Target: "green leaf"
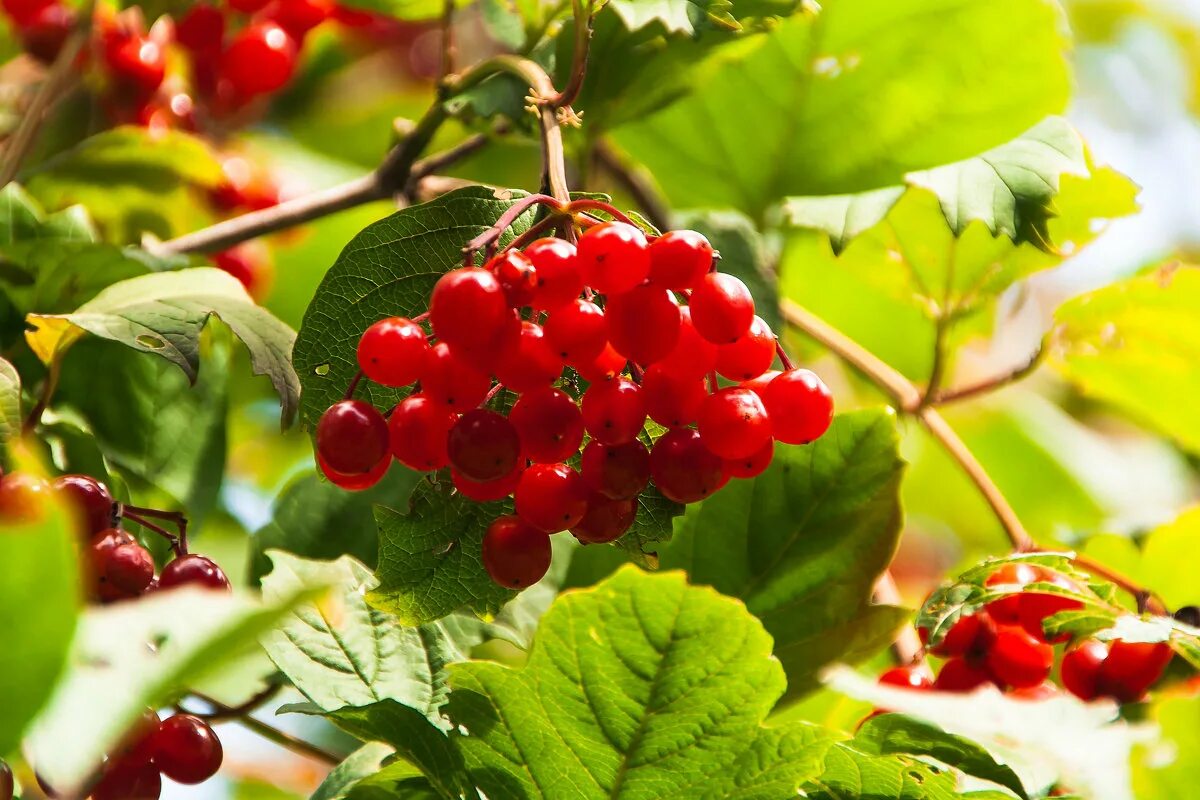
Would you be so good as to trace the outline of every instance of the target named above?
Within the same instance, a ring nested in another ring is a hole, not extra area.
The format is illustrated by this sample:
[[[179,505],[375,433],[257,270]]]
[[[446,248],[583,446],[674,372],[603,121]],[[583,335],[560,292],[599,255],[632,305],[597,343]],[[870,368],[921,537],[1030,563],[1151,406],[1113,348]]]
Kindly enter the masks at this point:
[[[909,756],[877,757],[856,748],[854,742],[838,742],[827,750],[820,776],[806,787],[806,796],[815,800],[842,800],[846,798],[893,798],[897,800],[947,800],[960,797],[956,790],[956,780],[953,774]]]
[[[209,146],[197,137],[179,131],[157,132],[152,136],[146,128],[126,125],[100,133],[39,166],[26,180],[27,190],[47,208],[63,208],[77,203],[87,208],[110,242],[137,243],[145,232],[165,239],[197,226],[208,219],[199,190],[215,185],[221,178],[221,168]]]
[[[1134,277],[1077,297],[1060,307],[1054,316],[1058,325],[1052,337],[1051,361],[1061,374],[1087,396],[1109,404],[1136,420],[1169,437],[1191,452],[1200,452],[1200,423],[1195,412],[1195,399],[1200,391],[1200,374],[1194,367],[1200,357],[1200,325],[1195,312],[1200,306],[1200,268],[1169,265],[1151,273]]]
[[[158,708],[175,700],[189,684],[218,673],[231,657],[239,656],[303,596],[294,596],[275,604],[261,604],[243,597],[195,589],[176,589],[129,602],[89,609],[82,617],[69,668],[49,704],[36,721],[26,747],[41,776],[63,796],[75,794],[108,751],[148,706]]]
[[[42,207],[20,184],[10,183],[0,189],[0,250],[15,244],[31,241],[94,241],[95,233],[84,209],[78,205],[47,217]]]
[[[0,697],[5,698],[0,710],[0,753],[8,754],[14,750],[27,726],[50,696],[65,667],[81,604],[78,554],[75,533],[64,512],[47,503],[43,518],[32,523],[0,523],[0,563],[4,564],[5,578],[0,583],[0,623],[6,635],[5,667],[0,672]]]
[[[441,0],[347,0],[345,5],[349,7],[374,12],[406,21],[414,22],[438,19],[443,12],[445,5]],[[457,6],[467,6],[466,0],[455,0]]]
[[[735,29],[741,27],[730,13],[736,5],[730,0],[608,0],[604,7],[615,13],[621,20],[628,31],[636,31],[651,25],[658,25],[668,34],[680,34],[695,35],[705,27],[717,26]]]
[[[297,410],[300,386],[290,360],[295,333],[254,302],[237,279],[221,270],[210,267],[139,276],[110,286],[72,313],[58,315],[30,314],[26,320],[33,329],[27,333],[27,343],[46,364],[56,359],[86,332],[121,343],[136,350],[158,354],[181,368],[190,380],[195,381],[199,367],[200,335],[210,317],[218,316],[248,348],[254,373],[268,375],[280,397],[283,425],[290,424]]]
[[[433,285],[442,274],[460,265],[465,243],[496,222],[513,201],[513,193],[477,187],[456,190],[427,203],[407,208],[365,228],[349,243],[325,277],[312,300],[296,340],[293,359],[303,389],[300,420],[312,430],[321,414],[342,396],[358,370],[355,347],[363,331],[379,319],[396,315],[414,317],[426,311]],[[404,392],[365,382],[358,396],[380,408],[390,408]],[[503,245],[528,228],[533,217],[532,212],[522,216],[501,241]]]
[[[7,360],[0,358],[0,444],[5,444],[20,434],[23,422],[21,407],[21,381],[15,367]]]
[[[926,756],[971,775],[1003,786],[1022,798],[1029,797],[1020,780],[1010,767],[997,761],[984,747],[964,737],[948,733],[933,725],[899,714],[886,714],[866,720],[856,733],[853,746],[874,755],[904,754]]]
[[[676,536],[660,555],[663,568],[685,568],[691,580],[743,600],[775,639],[775,652],[787,671],[791,695],[807,691],[816,685],[816,672],[833,661],[859,659],[885,646],[908,613],[900,609],[870,606],[873,585],[890,562],[897,546],[902,518],[898,495],[903,468],[894,416],[890,411],[870,410],[837,415],[832,427],[819,441],[800,447],[777,445],[775,458],[768,470],[755,479],[734,481],[712,497],[691,506],[676,524]]]
[[[343,800],[348,797],[359,782],[377,773],[384,768],[384,763],[394,752],[394,748],[379,742],[372,742],[364,745],[333,768],[309,800]]]
[[[266,553],[275,568],[262,581],[264,599],[274,603],[312,585],[333,586],[329,595],[294,609],[281,625],[264,636],[263,645],[274,662],[305,696],[324,711],[334,711],[347,706],[365,706],[383,700],[394,700],[432,717],[446,700],[446,664],[461,657],[439,626],[403,627],[392,616],[368,606],[364,595],[377,584],[369,569],[346,555],[335,561],[312,561],[275,550]]]
[[[827,234],[834,254],[840,254],[851,240],[878,224],[896,204],[905,193],[904,187],[896,186],[853,194],[788,197],[784,209],[785,220],[792,226],[821,231]]]
[[[473,781],[492,800],[540,797],[614,798],[655,797],[794,797],[805,780],[816,776],[827,741],[815,742],[792,729],[764,728],[762,720],[784,690],[784,672],[770,654],[772,640],[741,604],[705,588],[688,586],[680,572],[652,575],[627,566],[594,589],[562,595],[543,619],[528,660],[522,669],[473,661],[451,667],[452,693],[447,710],[455,726],[450,735],[463,753]],[[752,788],[774,780],[776,792],[754,792]]]
[[[1038,0],[1016,0],[1001,5],[962,0],[940,0],[935,4],[897,4],[886,0],[840,0],[822,4],[819,14],[794,16],[756,44],[747,58],[726,64],[707,78],[704,90],[617,132],[619,143],[654,175],[671,200],[681,206],[732,206],[759,220],[769,208],[788,196],[846,194],[897,184],[903,174],[971,156],[1010,139],[1065,105],[1069,83],[1064,54],[1067,44],[1057,6]]]

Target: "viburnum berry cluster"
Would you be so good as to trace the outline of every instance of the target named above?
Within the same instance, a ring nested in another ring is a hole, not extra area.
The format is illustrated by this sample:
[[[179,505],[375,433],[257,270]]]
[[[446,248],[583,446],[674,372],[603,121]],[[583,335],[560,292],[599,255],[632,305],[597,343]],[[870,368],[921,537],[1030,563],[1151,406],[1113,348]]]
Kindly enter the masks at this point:
[[[348,490],[363,490],[380,480],[393,458],[413,469],[430,472],[446,468],[459,494],[482,503],[513,497],[515,513],[494,520],[483,539],[482,561],[496,583],[520,590],[543,577],[551,560],[550,534],[569,530],[583,544],[614,542],[633,526],[640,496],[651,483],[669,500],[686,504],[705,499],[732,478],[756,477],[771,463],[775,442],[800,445],[821,437],[832,421],[831,392],[812,371],[793,368],[740,278],[716,270],[718,256],[704,235],[683,229],[652,237],[611,207],[588,199],[557,208],[549,197],[533,197],[556,210],[548,219],[585,228],[576,245],[562,238],[535,238],[538,227],[475,267],[472,254],[511,223],[512,211],[467,249],[467,265],[442,275],[433,289],[427,315],[379,320],[362,333],[356,354],[361,371],[345,398],[325,410],[315,430],[317,464],[330,481]],[[351,395],[362,376],[387,387],[413,387],[407,397],[385,413]],[[580,212],[599,207],[616,218],[604,222]],[[516,397],[506,413],[498,406],[503,389]],[[771,369],[778,356],[783,370]]]
[[[925,660],[887,670],[879,682],[911,689],[966,693],[989,684],[1020,698],[1039,699],[1053,695],[1058,689],[1049,680],[1056,667],[1055,645],[1068,645],[1058,663],[1058,681],[1067,691],[1085,701],[1106,697],[1120,703],[1138,702],[1159,679],[1174,655],[1168,643],[1127,641],[1118,638],[1108,642],[1092,638],[1071,644],[1069,634],[1047,635],[1045,621],[1057,613],[1083,609],[1081,600],[1043,590],[1046,584],[1077,594],[1082,588],[1066,576],[1048,567],[1018,561],[1001,564],[985,581],[985,586],[1019,589],[958,618],[935,645],[928,647],[928,654],[944,660],[935,678]],[[923,643],[929,644],[930,630],[919,627]]]

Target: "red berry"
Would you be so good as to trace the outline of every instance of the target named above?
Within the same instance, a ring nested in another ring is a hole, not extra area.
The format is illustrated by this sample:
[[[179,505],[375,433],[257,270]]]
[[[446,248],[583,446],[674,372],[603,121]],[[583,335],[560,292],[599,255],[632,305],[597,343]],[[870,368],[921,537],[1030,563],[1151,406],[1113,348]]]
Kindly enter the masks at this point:
[[[942,666],[934,682],[934,689],[938,691],[958,693],[970,692],[990,682],[989,674],[984,668],[975,666],[961,658],[952,658]]]
[[[200,718],[187,714],[177,714],[162,722],[151,741],[154,763],[163,774],[177,782],[185,784],[198,784],[213,776],[222,764],[223,749],[217,736],[210,726]]]
[[[213,254],[212,259],[215,266],[238,279],[249,294],[256,299],[266,296],[273,279],[273,269],[262,251],[249,244],[242,244]]]
[[[1020,624],[1034,637],[1053,644],[1064,643],[1070,639],[1070,634],[1063,633],[1055,637],[1046,637],[1044,629],[1044,622],[1048,617],[1063,611],[1082,609],[1083,603],[1070,597],[1027,591],[1018,595],[1018,613]],[[1047,582],[1078,593],[1081,589],[1073,582],[1058,573],[1049,572],[1039,578],[1039,582]]]
[[[104,559],[104,570],[99,579],[111,589],[125,596],[136,596],[145,590],[154,578],[155,566],[153,558],[145,548],[135,542],[116,546],[106,552]]]
[[[614,295],[628,291],[644,281],[649,273],[650,259],[645,235],[636,227],[620,222],[606,222],[591,228],[580,238],[577,249],[577,260],[585,284],[606,295]]]
[[[53,2],[39,9],[19,30],[22,46],[29,55],[45,64],[52,64],[61,50],[75,25],[75,13],[68,7],[58,2]]]
[[[522,321],[519,311],[515,309],[509,309],[499,330],[490,338],[477,338],[451,345],[453,352],[463,361],[478,370],[489,374],[494,372],[497,363],[503,359],[521,343]]]
[[[783,373],[775,370],[769,370],[752,379],[741,382],[742,387],[753,389],[763,400],[765,404],[767,401],[767,388],[772,381]]]
[[[633,499],[620,500],[608,498],[596,493],[589,499],[584,517],[570,529],[573,536],[583,544],[600,544],[615,541],[627,532],[635,520],[637,509],[637,501]]]
[[[581,405],[583,421],[588,432],[594,439],[605,444],[614,445],[632,441],[642,431],[646,418],[646,409],[641,389],[636,383],[624,378],[617,378],[606,383],[594,384],[584,394]]]
[[[718,346],[716,372],[731,380],[742,381],[751,380],[767,371],[774,360],[776,353],[776,337],[767,324],[760,317],[755,316],[749,331],[734,343]]]
[[[252,14],[262,10],[269,4],[270,0],[226,0],[229,7],[237,11],[247,14]]]
[[[762,401],[754,391],[740,387],[728,387],[719,390],[705,399],[700,408],[697,426],[709,450],[724,459],[739,459],[753,455],[772,439],[771,421]]]
[[[427,354],[430,349],[425,332],[419,325],[406,318],[392,317],[375,322],[362,334],[357,347],[357,361],[365,376],[375,382],[386,386],[401,387],[411,384],[420,377],[425,368]]]
[[[934,682],[928,666],[922,662],[903,666],[893,667],[882,674],[878,680],[879,684],[895,686],[908,689],[921,690],[929,690],[933,688]]]
[[[159,769],[155,764],[148,762],[141,758],[125,758],[114,760],[106,765],[100,780],[92,789],[90,793],[91,800],[157,800],[161,793],[162,783]]]
[[[477,502],[493,502],[510,496],[515,490],[524,468],[523,463],[519,463],[510,474],[494,480],[481,482],[473,481],[455,469],[451,469],[451,477],[456,489],[466,497]]]
[[[594,358],[580,362],[572,360],[571,364],[583,378],[594,385],[613,380],[626,367],[626,359],[618,353],[611,345],[606,343],[603,350]]]
[[[16,523],[33,521],[41,516],[42,510],[51,490],[50,485],[40,477],[27,473],[18,472],[0,477],[0,521]]]
[[[553,463],[567,460],[578,450],[583,438],[584,424],[582,414],[573,399],[563,391],[548,386],[532,390],[522,395],[510,411],[509,419],[518,432],[524,455],[532,461],[540,463]]]
[[[1149,688],[1159,679],[1174,654],[1166,642],[1146,643],[1115,640],[1110,645],[1108,654],[1100,668],[1099,676],[1102,689],[1123,703],[1137,702],[1142,699]]]
[[[520,393],[548,385],[561,376],[564,364],[562,359],[554,352],[546,340],[542,327],[533,322],[522,321],[518,344],[501,356],[495,365],[494,371],[498,381],[514,391]]]
[[[589,493],[580,475],[567,464],[535,464],[526,469],[519,482],[514,497],[517,515],[526,523],[546,533],[552,533],[570,529],[580,522],[587,510]]]
[[[686,428],[678,428],[667,432],[655,442],[650,455],[651,474],[655,484],[665,497],[679,503],[692,503],[703,499],[719,489],[727,479],[723,461],[706,447],[697,431]]]
[[[754,302],[746,285],[735,276],[720,272],[707,274],[692,292],[689,302],[692,312],[692,321],[700,335],[718,345],[732,344],[747,334],[754,319]]]
[[[944,658],[966,656],[974,649],[975,643],[980,634],[981,626],[985,618],[983,614],[977,613],[969,615],[964,614],[959,617],[950,628],[937,646],[930,648],[932,654]]]
[[[674,347],[667,355],[658,361],[656,366],[660,366],[674,374],[681,377],[702,378],[717,368],[718,347],[701,336],[696,330],[691,320],[691,309],[685,305],[679,309],[680,316],[679,335]]]
[[[573,364],[585,363],[601,353],[608,342],[608,330],[604,312],[594,303],[579,298],[554,309],[545,322],[544,331],[547,342],[559,357]]]
[[[1102,694],[1100,671],[1109,651],[1108,645],[1098,640],[1088,640],[1066,652],[1063,657],[1060,669],[1060,676],[1063,686],[1078,698],[1087,701],[1093,700]]]
[[[547,534],[532,527],[515,516],[503,516],[493,521],[485,533],[482,544],[482,563],[493,581],[502,586],[513,589],[524,589],[538,582],[546,573],[550,565],[552,553],[550,540]]]
[[[265,16],[278,24],[299,42],[308,32],[322,23],[332,14],[334,3],[330,0],[275,0],[266,7]]]
[[[430,307],[430,319],[434,332],[441,341],[454,346],[470,347],[492,339],[501,333],[512,313],[500,282],[490,271],[475,267],[465,267],[450,271],[440,278],[433,289]]]
[[[492,258],[485,267],[495,275],[504,291],[509,306],[518,307],[527,306],[531,304],[537,285],[537,275],[535,267],[525,253],[518,250],[510,249]]]
[[[331,469],[318,452],[316,458],[318,467],[322,474],[332,483],[340,488],[350,491],[361,491],[369,488],[379,483],[386,474],[391,464],[392,459],[390,453],[380,460],[378,464],[367,473],[354,475],[344,475]]]
[[[165,76],[166,62],[164,50],[155,42],[139,35],[121,35],[104,49],[106,63],[116,82],[140,96],[148,97],[161,85]]]
[[[666,357],[676,345],[679,337],[681,315],[679,308],[669,293],[659,287],[643,285],[609,298],[605,311],[609,341],[618,352],[637,364],[650,365]]]
[[[634,499],[648,486],[650,478],[650,453],[641,441],[635,439],[622,445],[607,445],[597,441],[590,442],[584,450],[581,459],[581,471],[583,479],[590,489],[611,499]]]
[[[1005,585],[1009,586],[1022,587],[1039,579],[1040,573],[1034,565],[1020,562],[1009,562],[1002,565],[986,579],[985,586],[990,587]],[[988,613],[998,622],[1008,624],[1020,623],[1021,593],[1013,593],[987,604]]]
[[[998,628],[996,637],[987,650],[986,659],[987,668],[997,682],[1016,688],[1034,686],[1045,680],[1053,665],[1054,656],[1052,647],[1030,635],[1025,629],[1015,625],[1003,625]]]
[[[1011,690],[1008,694],[1011,698],[1034,702],[1039,702],[1048,699],[1057,695],[1058,691],[1054,684],[1047,681],[1030,687],[1024,687]]]
[[[195,54],[210,55],[219,52],[223,43],[225,28],[225,15],[214,6],[202,3],[194,5],[181,17],[176,26],[176,39],[185,48]]]
[[[447,446],[450,431],[456,420],[455,414],[423,393],[411,395],[396,406],[389,420],[390,448],[393,456],[404,465],[417,471],[430,471],[440,469],[449,463]]]
[[[726,472],[730,477],[746,479],[753,478],[763,473],[769,466],[773,459],[775,444],[773,440],[767,440],[759,450],[748,456],[738,459],[726,459]]]
[[[370,404],[356,400],[343,400],[334,404],[321,416],[316,429],[316,447],[320,455],[331,469],[346,475],[363,474],[370,472],[386,454],[388,449],[388,435],[387,420]]]
[[[474,409],[464,414],[450,429],[447,444],[447,451],[451,465],[469,479],[479,482],[493,481],[510,474],[517,466],[521,452],[521,444],[517,430],[509,420],[499,413],[486,409]]]
[[[665,233],[649,246],[650,264],[649,277],[652,283],[667,289],[678,290],[690,289],[697,285],[710,270],[713,263],[713,249],[707,238],[697,232],[689,230],[678,230]]]
[[[708,394],[703,378],[683,375],[668,369],[661,363],[650,367],[643,376],[642,389],[648,415],[656,422],[668,428],[684,427],[695,421]]]
[[[26,27],[43,9],[52,4],[55,0],[3,0],[0,4],[18,28]]]
[[[159,588],[164,589],[185,585],[193,585],[197,587],[215,590],[230,590],[230,582],[221,568],[212,560],[204,556],[192,553],[177,557],[164,567],[159,578]]]
[[[68,474],[57,477],[51,487],[79,517],[81,533],[88,537],[111,526],[114,500],[107,487],[99,481],[87,475]]]
[[[765,393],[764,402],[771,417],[773,434],[777,440],[789,444],[805,444],[815,440],[827,431],[833,419],[833,406],[831,393],[818,376],[806,369],[794,369],[782,373],[768,383]]]
[[[579,269],[575,246],[561,239],[544,237],[533,242],[523,251],[536,270],[536,286],[530,303],[535,309],[552,311],[577,299],[584,287],[584,281]]]
[[[453,410],[461,412],[477,406],[484,400],[492,386],[491,377],[460,356],[459,351],[444,343],[439,343],[426,352],[423,369],[420,375],[421,394]]]
[[[222,56],[221,69],[222,75],[240,95],[248,97],[275,92],[288,83],[295,71],[297,63],[297,43],[281,26],[271,22],[257,22],[248,26],[238,33]]]

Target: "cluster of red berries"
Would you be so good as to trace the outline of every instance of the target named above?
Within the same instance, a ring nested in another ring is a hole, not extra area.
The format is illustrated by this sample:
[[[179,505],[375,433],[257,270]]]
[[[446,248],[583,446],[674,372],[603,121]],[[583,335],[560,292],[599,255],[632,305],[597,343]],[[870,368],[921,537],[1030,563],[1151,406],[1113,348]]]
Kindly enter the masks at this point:
[[[1057,690],[1048,680],[1055,666],[1055,645],[1068,643],[1070,635],[1047,636],[1043,622],[1053,614],[1084,608],[1080,600],[1031,588],[994,600],[972,614],[961,616],[929,653],[945,660],[935,678],[924,661],[891,669],[882,675],[879,682],[914,689],[966,693],[989,683],[1026,699],[1043,699]],[[1162,674],[1172,657],[1171,647],[1164,642],[1150,643],[1116,640],[1110,642],[1088,639],[1069,647],[1062,656],[1058,672],[1062,687],[1086,702],[1105,696],[1123,704],[1139,701]],[[1035,583],[1047,583],[1079,593],[1080,589],[1072,580],[1052,570],[1028,563],[1010,562],[1000,567],[986,579],[986,586],[1025,587]],[[918,630],[925,642],[930,632],[923,628]]]
[[[752,478],[770,465],[776,441],[801,445],[822,436],[832,421],[831,393],[814,373],[785,364],[782,372],[771,369],[777,354],[777,338],[756,312],[749,289],[737,277],[716,271],[714,250],[703,234],[676,230],[648,241],[640,229],[624,222],[602,222],[587,229],[576,246],[562,239],[544,238],[494,256],[482,267],[466,266],[444,274],[433,289],[428,316],[433,335],[428,335],[418,319],[388,318],[363,332],[356,352],[362,376],[388,387],[417,387],[386,415],[367,403],[349,398],[327,408],[316,428],[316,454],[319,467],[334,484],[356,491],[380,480],[393,457],[413,470],[430,471],[448,467],[457,492],[480,503],[514,496],[515,514],[494,520],[483,540],[483,563],[496,583],[522,589],[541,579],[550,564],[550,534],[569,530],[583,543],[613,542],[633,526],[639,497],[651,482],[671,501],[690,504],[711,495],[733,477]],[[507,415],[485,406],[503,388],[517,395]],[[653,442],[646,426],[648,418],[666,430]],[[588,383],[579,403],[573,395],[576,375]],[[736,383],[720,388],[716,375]],[[562,382],[566,366],[575,373]]]

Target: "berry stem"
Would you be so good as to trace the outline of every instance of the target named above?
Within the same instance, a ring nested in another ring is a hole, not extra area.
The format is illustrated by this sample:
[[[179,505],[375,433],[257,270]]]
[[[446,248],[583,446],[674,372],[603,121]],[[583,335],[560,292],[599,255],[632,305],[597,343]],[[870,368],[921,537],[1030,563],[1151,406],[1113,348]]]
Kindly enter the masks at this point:
[[[160,535],[168,541],[176,555],[179,556],[186,554],[186,550],[182,548],[180,538],[161,527],[149,521],[135,513],[126,509],[122,512],[124,518]]]
[[[230,719],[246,715],[250,713],[279,693],[283,687],[283,683],[272,683],[238,706],[224,706],[202,695],[193,695],[212,707],[212,711],[204,712],[186,711],[188,713],[206,720],[215,720]]]
[[[488,392],[479,405],[480,408],[486,407],[504,388],[504,385],[500,383],[496,383]]]
[[[476,252],[486,248],[494,248],[495,244],[507,229],[524,213],[530,208],[538,205],[547,207],[556,212],[562,211],[562,203],[554,197],[544,194],[534,194],[521,199],[508,208],[495,224],[468,242],[463,248],[464,260],[464,266],[471,266],[475,263],[473,257]]]
[[[58,384],[61,373],[62,359],[60,354],[56,354],[51,360],[39,394],[38,401],[32,409],[22,425],[22,434],[29,434],[40,424],[42,416],[49,405]]]
[[[364,375],[363,371],[360,368],[356,373],[344,394],[343,399],[347,400],[352,399],[357,388]]]
[[[624,213],[609,203],[591,198],[584,198],[571,201],[567,207],[567,211],[573,213],[590,210],[599,210],[611,216],[617,220],[636,227],[641,227]]]
[[[157,530],[170,539],[178,539],[177,553],[185,555],[188,551],[187,532],[188,522],[187,518],[183,513],[176,511],[167,511],[121,503],[117,503],[116,515],[118,519],[129,517],[134,521],[153,530]],[[152,527],[138,518],[149,518],[169,521],[176,526],[178,533],[176,537],[156,527]]]
[[[572,65],[567,84],[553,99],[552,104],[554,108],[565,108],[571,106],[578,96],[585,79],[591,38],[593,33],[593,20],[591,0],[571,0],[575,27],[575,35]]]
[[[775,343],[776,353],[784,369],[788,371],[795,369],[795,365],[784,349],[778,335],[775,338]]]
[[[412,318],[411,321],[415,323],[419,323],[423,322],[428,319],[430,315],[430,311],[426,311],[421,314],[417,316]]]
[[[222,718],[231,719],[264,738],[288,750],[331,765],[336,765],[342,762],[341,758],[315,745],[276,728],[248,714],[229,714],[235,710],[204,695],[192,693],[192,696],[211,706]]]

